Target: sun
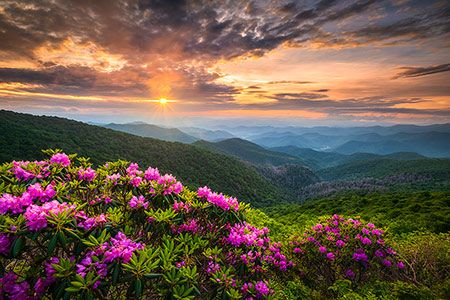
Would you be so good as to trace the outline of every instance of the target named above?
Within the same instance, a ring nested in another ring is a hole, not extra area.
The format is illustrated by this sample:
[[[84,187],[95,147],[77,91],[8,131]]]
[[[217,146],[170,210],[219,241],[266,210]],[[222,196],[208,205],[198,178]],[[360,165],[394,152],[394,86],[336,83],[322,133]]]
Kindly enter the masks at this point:
[[[159,99],[158,103],[159,101],[159,104],[164,105],[168,103],[168,100],[164,98],[160,98],[162,99]]]

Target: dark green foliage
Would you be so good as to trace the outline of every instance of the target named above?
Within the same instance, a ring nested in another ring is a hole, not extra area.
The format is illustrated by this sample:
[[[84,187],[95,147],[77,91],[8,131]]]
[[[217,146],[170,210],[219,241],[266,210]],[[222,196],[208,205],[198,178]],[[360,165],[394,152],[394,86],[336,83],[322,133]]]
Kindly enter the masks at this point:
[[[324,215],[330,215],[335,213],[350,216],[360,216],[365,220],[373,222],[378,225],[388,227],[391,233],[399,234],[423,229],[437,233],[442,232],[446,232],[450,230],[450,192],[423,192],[411,193],[399,192],[393,193],[358,195],[353,193],[310,201],[302,205],[288,205],[269,207],[264,210],[269,216],[286,225],[294,224],[300,226],[309,224],[318,217]]]
[[[260,175],[251,167],[244,164],[233,158],[208,151],[201,148],[179,143],[174,143],[136,136],[57,117],[34,116],[6,111],[0,111],[0,162],[15,160],[27,160],[42,159],[46,156],[40,150],[51,148],[59,148],[68,153],[77,153],[81,156],[90,157],[94,164],[121,159],[135,161],[142,165],[150,165],[158,168],[163,172],[171,172],[189,186],[202,186],[207,184],[213,189],[237,196],[240,200],[250,202],[254,205],[261,206],[281,200],[283,193],[276,187]]]
[[[385,158],[381,158],[377,159],[352,161],[341,165],[320,170],[318,173],[321,178],[325,180],[338,180],[358,179],[366,177],[380,178],[386,176],[404,173],[427,175],[431,176],[436,181],[447,181],[450,177],[450,159],[433,159],[429,158],[425,159],[409,160],[401,160],[403,161]]]
[[[193,144],[201,147],[226,154],[231,155],[253,164],[264,165],[270,165],[277,166],[287,164],[298,163],[302,162],[296,157],[278,152],[268,150],[254,143],[238,138],[233,138],[214,143],[205,141],[199,141]]]

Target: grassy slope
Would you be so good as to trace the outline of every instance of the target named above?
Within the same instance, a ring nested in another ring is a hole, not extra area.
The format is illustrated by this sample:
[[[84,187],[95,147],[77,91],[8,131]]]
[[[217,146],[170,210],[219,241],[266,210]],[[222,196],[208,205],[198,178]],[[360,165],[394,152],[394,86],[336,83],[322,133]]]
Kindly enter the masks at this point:
[[[119,159],[124,159],[137,162],[144,166],[150,165],[157,167],[163,172],[171,172],[185,183],[193,187],[207,185],[215,190],[239,197],[242,201],[248,201],[256,206],[260,206],[280,201],[283,193],[260,175],[252,168],[233,158],[196,147],[179,143],[174,143],[136,136],[61,118],[51,117],[41,117],[4,111],[0,111],[0,131],[2,135],[0,141],[0,162],[5,162],[13,160],[30,160],[43,158],[42,149],[53,148],[60,148],[69,153],[77,153],[91,158],[92,162],[96,164]]]

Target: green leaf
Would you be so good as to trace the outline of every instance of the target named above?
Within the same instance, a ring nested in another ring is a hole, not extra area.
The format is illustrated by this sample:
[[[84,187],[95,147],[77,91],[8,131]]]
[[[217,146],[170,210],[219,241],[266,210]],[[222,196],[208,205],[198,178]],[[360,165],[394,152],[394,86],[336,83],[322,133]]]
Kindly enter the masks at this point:
[[[140,298],[142,294],[142,283],[140,279],[137,279],[135,282],[135,293],[137,298]]]
[[[48,245],[48,254],[51,255],[54,251],[56,247],[58,239],[58,235],[54,235]]]
[[[152,273],[148,273],[150,274],[145,274],[144,276],[149,279],[152,279],[157,278],[162,276],[164,274]]]
[[[13,257],[17,257],[21,250],[22,250],[25,243],[25,241],[23,237],[20,237],[15,240],[12,250],[12,253]]]

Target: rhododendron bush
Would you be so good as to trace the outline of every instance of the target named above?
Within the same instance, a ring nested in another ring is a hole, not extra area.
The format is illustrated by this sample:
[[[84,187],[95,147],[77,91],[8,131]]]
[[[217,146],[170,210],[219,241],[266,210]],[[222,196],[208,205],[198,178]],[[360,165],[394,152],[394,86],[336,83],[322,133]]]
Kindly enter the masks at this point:
[[[46,150],[51,158],[43,161],[16,161],[2,166],[0,170],[0,265],[0,299],[79,298],[160,298],[169,299],[218,298],[225,299],[263,299],[273,295],[270,278],[278,273],[285,272],[293,265],[281,251],[281,244],[270,241],[267,228],[257,229],[244,221],[244,212],[249,207],[233,198],[211,191],[207,186],[195,192],[188,190],[171,174],[162,174],[155,168],[140,169],[137,164],[120,161],[106,164],[95,169],[87,159]]]
[[[347,218],[337,215],[333,216],[318,223],[308,230],[302,236],[293,238],[290,243],[297,271],[301,274],[305,281],[317,287],[321,285],[326,288],[332,285],[339,280],[350,280],[353,286],[358,286],[372,279],[395,279],[401,269],[405,268],[405,263],[399,259],[395,250],[389,246],[385,239],[385,232],[371,223],[364,223],[357,219]]]
[[[260,299],[277,298],[284,293],[284,283],[302,290],[302,281],[319,290],[326,291],[338,280],[346,279],[355,287],[374,277],[380,279],[393,279],[405,265],[386,241],[384,231],[371,224],[335,215],[285,243],[271,241],[268,228],[253,226],[245,221],[250,207],[234,198],[213,191],[206,186],[192,192],[170,174],[161,174],[157,168],[140,168],[138,164],[124,161],[110,162],[96,168],[87,159],[65,154],[57,150],[47,150],[48,160],[30,162],[16,161],[0,166],[0,299],[72,299],[119,299],[134,298],[157,299]]]

